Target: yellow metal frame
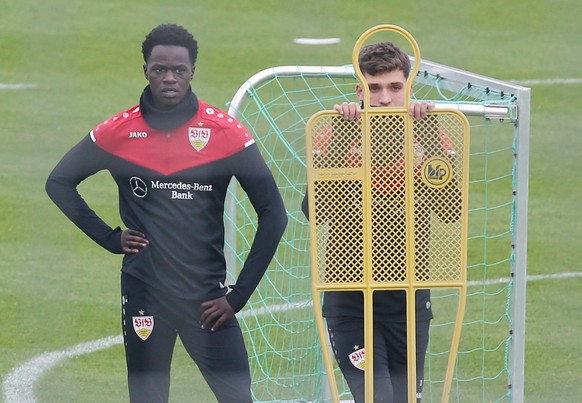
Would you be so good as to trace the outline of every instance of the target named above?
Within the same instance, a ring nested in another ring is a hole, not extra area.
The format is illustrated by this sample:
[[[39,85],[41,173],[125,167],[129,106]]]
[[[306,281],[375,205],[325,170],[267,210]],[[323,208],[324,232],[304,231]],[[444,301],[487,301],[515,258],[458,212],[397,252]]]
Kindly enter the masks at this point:
[[[393,289],[405,290],[407,303],[408,386],[410,402],[416,402],[416,314],[415,293],[417,289],[438,288],[456,288],[459,293],[459,302],[443,390],[442,401],[448,401],[449,397],[465,308],[466,292],[466,260],[467,240],[469,125],[465,115],[455,110],[432,111],[430,115],[446,114],[445,118],[456,120],[463,130],[462,148],[456,150],[457,155],[462,155],[461,170],[463,177],[458,179],[462,197],[460,221],[461,230],[460,251],[460,269],[454,271],[453,278],[441,278],[435,281],[417,281],[415,273],[414,194],[415,169],[414,164],[414,117],[409,116],[407,107],[411,99],[412,85],[420,66],[420,52],[416,41],[406,30],[394,25],[380,25],[370,29],[360,36],[353,49],[352,57],[355,73],[362,84],[366,82],[358,66],[358,55],[365,42],[374,34],[384,31],[400,34],[411,44],[416,61],[406,83],[405,107],[370,107],[370,98],[368,86],[363,84],[364,98],[361,122],[362,153],[361,166],[318,169],[313,159],[320,151],[312,144],[318,123],[323,120],[336,118],[339,114],[334,111],[324,111],[317,113],[308,121],[306,130],[308,187],[313,190],[317,181],[336,180],[358,181],[362,183],[363,219],[363,262],[364,272],[363,281],[332,283],[320,280],[317,227],[316,192],[309,191],[309,202],[311,245],[312,287],[316,322],[322,346],[326,346],[328,338],[322,315],[321,297],[323,291],[362,291],[364,296],[365,351],[373,351],[373,293],[380,290]],[[406,213],[406,246],[407,250],[406,277],[404,281],[378,282],[373,279],[372,254],[372,219],[371,206],[372,182],[371,173],[373,166],[371,154],[373,129],[370,121],[380,116],[396,117],[404,121],[405,184],[411,191],[406,191],[405,203]],[[333,401],[339,402],[337,383],[335,378],[333,360],[328,348],[323,348],[323,357]],[[367,402],[373,402],[373,353],[367,353],[365,360],[365,394]]]

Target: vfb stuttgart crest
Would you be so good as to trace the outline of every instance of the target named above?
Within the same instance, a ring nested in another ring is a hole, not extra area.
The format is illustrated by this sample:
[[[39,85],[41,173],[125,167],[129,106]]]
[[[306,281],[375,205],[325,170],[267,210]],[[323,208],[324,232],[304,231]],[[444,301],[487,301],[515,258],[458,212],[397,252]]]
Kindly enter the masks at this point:
[[[361,348],[349,354],[349,358],[351,363],[357,368],[363,371],[365,368],[365,348]]]
[[[201,151],[208,143],[210,139],[211,133],[211,128],[205,128],[189,127],[188,132],[190,144],[198,151]]]
[[[145,341],[151,334],[153,330],[154,326],[154,316],[134,316],[132,319],[133,323],[133,327],[136,333],[141,339]]]

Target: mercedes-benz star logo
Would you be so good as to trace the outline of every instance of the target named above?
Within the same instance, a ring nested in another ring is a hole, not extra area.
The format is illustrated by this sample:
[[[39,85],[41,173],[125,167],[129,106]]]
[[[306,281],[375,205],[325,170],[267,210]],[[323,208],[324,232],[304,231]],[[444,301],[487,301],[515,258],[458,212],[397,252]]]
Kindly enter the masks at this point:
[[[130,178],[130,186],[135,196],[141,198],[145,197],[147,194],[147,186],[145,182],[143,180],[138,177],[134,177],[136,176]]]

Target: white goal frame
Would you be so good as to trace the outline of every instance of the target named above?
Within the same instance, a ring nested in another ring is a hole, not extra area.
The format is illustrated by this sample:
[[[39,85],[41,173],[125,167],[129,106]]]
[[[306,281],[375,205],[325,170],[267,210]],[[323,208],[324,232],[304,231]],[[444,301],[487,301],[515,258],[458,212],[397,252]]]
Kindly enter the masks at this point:
[[[527,245],[529,166],[531,90],[529,88],[422,59],[415,82],[431,85],[432,79],[424,78],[428,75],[441,77],[439,85],[448,90],[455,92],[472,85],[515,96],[517,102],[511,106],[454,103],[436,104],[436,108],[456,109],[469,116],[481,116],[485,118],[502,120],[511,119],[515,126],[516,135],[515,156],[515,177],[513,183],[514,205],[514,225],[512,237],[513,258],[510,271],[514,288],[510,300],[511,321],[509,355],[508,359],[509,375],[508,385],[512,402],[521,403],[524,399],[525,336],[527,253]],[[269,68],[256,73],[241,86],[230,101],[228,113],[235,118],[240,118],[239,113],[240,107],[249,95],[251,89],[275,77],[303,74],[328,76],[341,78],[354,77],[354,70],[352,65],[344,66],[281,66]],[[233,245],[236,239],[233,226],[227,226],[226,241]],[[226,210],[230,217],[236,217],[235,203],[227,201]],[[234,257],[227,255],[227,263],[236,265]],[[229,272],[237,273],[237,269],[229,265]],[[479,94],[475,91],[474,98],[479,99]]]

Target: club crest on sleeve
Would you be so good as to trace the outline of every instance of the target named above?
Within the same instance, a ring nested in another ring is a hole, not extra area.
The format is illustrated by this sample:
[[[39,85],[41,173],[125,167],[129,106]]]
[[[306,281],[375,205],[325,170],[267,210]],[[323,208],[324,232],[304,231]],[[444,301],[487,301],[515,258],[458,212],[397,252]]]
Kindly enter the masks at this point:
[[[150,336],[153,331],[154,325],[154,316],[135,316],[132,318],[133,326],[134,330],[138,336],[144,341]]]
[[[191,144],[197,151],[201,151],[208,143],[210,139],[211,135],[211,128],[192,127],[188,127],[188,132],[189,140]]]
[[[349,354],[349,358],[351,363],[357,368],[361,370],[365,370],[365,348],[361,348]]]

